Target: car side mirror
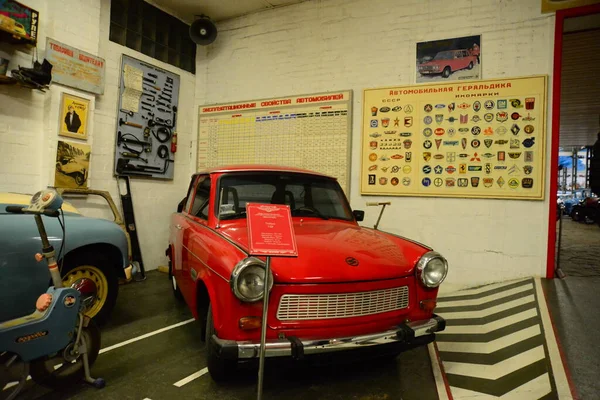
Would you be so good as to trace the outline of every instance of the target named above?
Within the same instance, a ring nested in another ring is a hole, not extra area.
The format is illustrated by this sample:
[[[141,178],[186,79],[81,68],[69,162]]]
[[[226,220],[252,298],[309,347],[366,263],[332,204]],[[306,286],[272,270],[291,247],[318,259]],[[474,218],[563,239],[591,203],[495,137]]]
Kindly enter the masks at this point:
[[[353,212],[352,212],[357,222],[363,221],[364,219],[365,212],[362,210],[353,210]]]

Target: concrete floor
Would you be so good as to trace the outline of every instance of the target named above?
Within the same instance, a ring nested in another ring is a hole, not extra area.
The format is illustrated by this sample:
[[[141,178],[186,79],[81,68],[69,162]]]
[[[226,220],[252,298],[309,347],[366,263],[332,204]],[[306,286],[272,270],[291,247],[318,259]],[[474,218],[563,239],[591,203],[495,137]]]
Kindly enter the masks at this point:
[[[63,392],[51,392],[30,382],[22,399],[137,399],[196,399],[243,400],[256,398],[256,370],[242,371],[236,383],[226,386],[219,386],[206,374],[181,387],[172,385],[205,367],[204,346],[199,339],[199,324],[193,321],[161,333],[100,354],[92,370],[94,377],[103,377],[108,384],[104,389],[98,390],[82,384]],[[362,355],[351,355],[332,364],[320,363],[298,364],[288,360],[280,362],[267,362],[264,390],[264,399],[338,399],[351,400],[438,399],[427,346],[405,352],[394,358],[367,359]],[[154,270],[147,274],[147,281],[123,285],[111,321],[102,328],[102,348],[106,349],[113,345],[189,319],[191,315],[184,304],[179,303],[174,299],[167,276]]]
[[[542,280],[545,295],[564,358],[571,375],[571,381],[578,395],[573,397],[585,400],[600,399],[600,382],[598,378],[600,371],[598,360],[600,360],[600,346],[598,346],[598,337],[600,337],[600,321],[598,308],[600,304],[600,277],[581,277],[569,276],[564,279]]]
[[[597,339],[600,335],[600,324],[598,307],[600,303],[600,228],[596,225],[576,222],[566,215],[562,220],[562,233],[559,259],[561,268],[566,275],[566,279],[542,280],[542,284],[564,357],[571,373],[571,378],[580,399],[600,399],[600,389],[598,360],[600,359],[600,347],[597,343]]]
[[[596,224],[588,224],[573,221],[570,217],[566,216],[562,218],[562,232],[559,258],[560,266],[564,273],[569,276],[588,277],[600,277],[600,227]]]

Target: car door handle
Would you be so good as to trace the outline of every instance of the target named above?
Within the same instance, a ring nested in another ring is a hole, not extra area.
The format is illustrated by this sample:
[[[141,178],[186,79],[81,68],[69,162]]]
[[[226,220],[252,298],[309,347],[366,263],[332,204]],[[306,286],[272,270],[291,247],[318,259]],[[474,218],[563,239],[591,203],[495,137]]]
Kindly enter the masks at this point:
[[[178,224],[177,223],[176,228],[179,230],[183,229],[182,228],[182,226]]]

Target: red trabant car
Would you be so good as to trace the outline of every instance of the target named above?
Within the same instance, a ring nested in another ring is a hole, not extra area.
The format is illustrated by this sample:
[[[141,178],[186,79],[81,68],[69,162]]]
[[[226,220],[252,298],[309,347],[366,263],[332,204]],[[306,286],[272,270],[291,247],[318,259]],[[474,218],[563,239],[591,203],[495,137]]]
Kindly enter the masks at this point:
[[[439,286],[447,275],[448,265],[446,259],[423,244],[392,234],[359,226],[364,216],[364,211],[352,210],[337,179],[316,172],[284,167],[247,165],[218,168],[193,175],[187,194],[171,217],[169,246],[165,252],[170,260],[169,274],[176,297],[184,299],[193,314],[203,325],[202,339],[207,342],[207,367],[214,381],[230,378],[240,362],[259,358],[263,290],[270,290],[267,326],[266,357],[289,357],[298,359],[311,354],[370,347],[392,347],[397,352],[434,341],[435,332],[445,329],[445,321],[433,313]],[[286,204],[290,206],[298,250],[297,258],[271,258],[272,273],[265,284],[265,260],[248,255],[247,217],[245,207],[247,203]]]
[[[432,60],[418,65],[418,70],[421,75],[434,74],[441,74],[443,78],[447,78],[455,71],[463,69],[472,69],[477,62],[477,55],[470,52],[469,50],[463,49],[459,50],[450,50],[438,52]]]

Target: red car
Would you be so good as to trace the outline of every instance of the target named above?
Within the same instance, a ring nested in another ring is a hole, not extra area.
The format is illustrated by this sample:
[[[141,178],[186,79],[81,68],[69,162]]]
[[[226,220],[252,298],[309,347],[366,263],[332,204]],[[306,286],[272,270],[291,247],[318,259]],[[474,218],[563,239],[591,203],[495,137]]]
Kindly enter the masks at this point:
[[[476,63],[477,65],[477,55],[472,53],[468,50],[463,49],[459,50],[450,50],[438,52],[432,60],[418,65],[418,70],[421,75],[436,74],[442,74],[442,77],[447,78],[455,71],[467,68],[467,69],[471,70]]]
[[[362,211],[352,211],[345,195],[336,179],[316,172],[284,167],[246,165],[217,168],[193,175],[187,194],[171,217],[169,246],[165,252],[170,260],[169,274],[176,297],[184,299],[192,313],[203,325],[202,339],[207,342],[207,367],[214,380],[221,381],[233,376],[239,362],[259,358],[263,292],[266,286],[270,289],[266,357],[302,358],[306,355],[352,349],[387,346],[397,352],[434,341],[436,331],[445,330],[445,321],[433,313],[439,286],[447,275],[448,265],[446,259],[423,244],[392,234],[359,226],[364,216]],[[298,250],[298,258],[271,258],[272,274],[265,285],[265,259],[248,256],[247,220],[245,207],[248,203],[286,204],[290,206]]]

